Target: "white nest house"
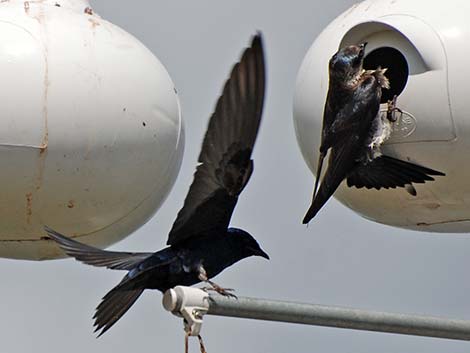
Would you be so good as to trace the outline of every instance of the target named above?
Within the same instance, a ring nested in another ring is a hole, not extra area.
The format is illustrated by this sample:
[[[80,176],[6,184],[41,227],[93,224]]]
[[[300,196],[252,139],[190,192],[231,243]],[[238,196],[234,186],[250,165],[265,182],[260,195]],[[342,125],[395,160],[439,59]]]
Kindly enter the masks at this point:
[[[127,236],[152,216],[167,196],[176,178],[182,159],[184,136],[178,97],[167,71],[154,55],[134,37],[95,14],[86,0],[54,0],[28,1],[6,0],[0,2],[0,86],[3,113],[0,122],[0,256],[27,259],[49,259],[62,254],[52,241],[48,240],[43,229],[44,224],[92,245],[107,246]]]
[[[383,148],[385,154],[405,160],[446,173],[446,177],[436,177],[434,182],[415,184],[418,194],[414,198],[403,189],[373,190],[349,188],[343,183],[334,195],[339,201],[367,219],[394,226],[416,230],[442,232],[470,232],[470,116],[468,86],[470,75],[470,26],[468,20],[470,2],[466,0],[449,0],[445,4],[423,0],[368,0],[355,5],[338,17],[319,35],[306,55],[298,75],[294,104],[294,117],[298,141],[305,159],[312,171],[316,171],[324,105],[328,84],[328,60],[339,48],[347,45],[367,42],[365,61],[365,68],[388,67],[387,75],[391,82],[391,90],[384,90],[383,102],[398,94],[398,107],[404,111],[396,123],[391,137]]]

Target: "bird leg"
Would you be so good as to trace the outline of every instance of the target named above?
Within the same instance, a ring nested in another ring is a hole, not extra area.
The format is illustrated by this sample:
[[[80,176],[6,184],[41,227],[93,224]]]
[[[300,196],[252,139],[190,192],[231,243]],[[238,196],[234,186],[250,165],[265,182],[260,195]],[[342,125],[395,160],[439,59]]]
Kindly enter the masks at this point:
[[[237,299],[237,296],[234,294],[229,292],[233,292],[235,290],[231,288],[224,288],[213,282],[209,280],[208,280],[204,282],[208,283],[211,286],[209,287],[203,287],[202,289],[206,291],[214,291],[223,296],[227,297],[231,297]]]
[[[198,273],[198,277],[200,281],[208,283],[211,287],[203,287],[202,289],[206,291],[207,291],[211,290],[216,292],[223,296],[235,298],[238,298],[233,294],[229,292],[234,291],[234,289],[230,288],[224,288],[218,285],[209,279],[205,270],[203,266],[201,264],[198,269],[199,275]]]
[[[399,108],[396,106],[397,96],[398,95],[394,95],[393,99],[387,102],[387,111],[386,116],[389,121],[394,123],[395,121],[396,123],[397,119],[395,115],[395,112],[400,112],[398,113],[403,114],[403,111]]]

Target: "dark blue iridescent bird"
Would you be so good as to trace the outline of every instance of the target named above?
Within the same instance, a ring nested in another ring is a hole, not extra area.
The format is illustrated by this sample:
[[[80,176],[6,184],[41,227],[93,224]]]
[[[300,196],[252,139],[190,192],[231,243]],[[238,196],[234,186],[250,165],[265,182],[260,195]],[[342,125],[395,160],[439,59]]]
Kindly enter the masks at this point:
[[[228,228],[230,220],[240,194],[246,185],[253,171],[253,162],[251,157],[262,115],[265,87],[265,69],[263,48],[261,35],[257,34],[253,39],[250,47],[246,49],[239,63],[235,65],[218,101],[214,113],[210,119],[199,157],[197,168],[183,207],[179,212],[170,232],[167,243],[168,247],[155,253],[139,253],[106,251],[83,244],[64,236],[49,228],[45,228],[48,234],[70,256],[89,265],[106,267],[111,269],[128,271],[120,283],[104,296],[95,313],[95,331],[101,330],[100,335],[105,332],[120,319],[138,298],[145,289],[156,289],[163,292],[177,285],[192,285],[202,281],[210,284],[212,288],[223,294],[228,294],[224,289],[210,280],[226,268],[246,257],[253,256],[269,257],[250,234],[243,230],[235,228]]]
[[[307,224],[318,212],[333,194],[345,178],[349,187],[375,189],[405,187],[408,192],[415,196],[416,191],[412,184],[435,180],[431,175],[446,175],[443,173],[408,162],[382,155],[380,147],[390,136],[394,119],[395,102],[389,102],[389,110],[387,114],[381,114],[380,107],[382,89],[389,89],[389,81],[385,75],[386,69],[363,70],[365,44],[348,46],[339,50],[329,61],[329,87],[325,104],[319,157],[312,203],[302,222]],[[327,169],[319,187],[323,161],[330,149],[330,155]]]

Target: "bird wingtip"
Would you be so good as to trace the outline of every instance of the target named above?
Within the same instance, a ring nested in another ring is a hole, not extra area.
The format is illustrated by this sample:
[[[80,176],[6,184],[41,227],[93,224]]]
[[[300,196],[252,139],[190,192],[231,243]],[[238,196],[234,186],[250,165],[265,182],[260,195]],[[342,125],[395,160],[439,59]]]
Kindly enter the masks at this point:
[[[263,47],[263,35],[261,31],[259,30],[257,30],[255,34],[252,37],[251,44],[251,48],[256,49],[262,49]]]
[[[304,217],[302,221],[302,224],[308,225],[312,217],[311,218],[308,214],[308,212]]]

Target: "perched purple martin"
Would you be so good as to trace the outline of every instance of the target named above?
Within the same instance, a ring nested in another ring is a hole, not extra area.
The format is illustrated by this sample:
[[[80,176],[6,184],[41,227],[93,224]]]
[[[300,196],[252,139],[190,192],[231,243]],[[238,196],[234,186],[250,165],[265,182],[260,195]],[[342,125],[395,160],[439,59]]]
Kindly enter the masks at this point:
[[[168,237],[167,247],[155,253],[141,253],[106,251],[83,244],[64,236],[45,226],[46,233],[69,255],[80,261],[90,265],[128,271],[120,283],[104,296],[95,313],[95,332],[101,330],[98,336],[102,335],[122,317],[138,298],[145,289],[156,289],[163,292],[177,285],[189,286],[201,282],[206,282],[223,295],[228,292],[210,280],[226,268],[247,257],[254,256],[269,257],[250,234],[243,230],[235,228],[228,228],[230,220],[240,194],[246,185],[253,171],[253,161],[251,157],[262,115],[265,87],[265,68],[263,47],[261,34],[257,34],[252,40],[251,46],[245,50],[241,59],[233,68],[230,77],[226,82],[208,126],[202,146],[193,182],[186,197],[183,208],[179,212]]]
[[[333,194],[344,179],[347,179],[347,186],[371,189],[405,187],[410,194],[417,195],[412,183],[421,183],[434,180],[431,175],[446,175],[441,172],[383,155],[380,150],[381,145],[389,138],[394,120],[394,104],[390,103],[388,115],[380,114],[380,107],[382,89],[389,89],[389,81],[385,75],[386,69],[363,70],[363,60],[366,43],[346,47],[339,50],[329,61],[329,87],[325,104],[319,157],[312,203],[303,220],[304,225],[311,220]],[[329,149],[330,151],[328,168],[318,188],[323,161]]]

